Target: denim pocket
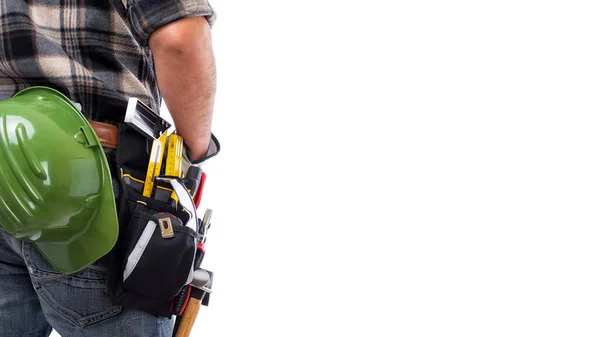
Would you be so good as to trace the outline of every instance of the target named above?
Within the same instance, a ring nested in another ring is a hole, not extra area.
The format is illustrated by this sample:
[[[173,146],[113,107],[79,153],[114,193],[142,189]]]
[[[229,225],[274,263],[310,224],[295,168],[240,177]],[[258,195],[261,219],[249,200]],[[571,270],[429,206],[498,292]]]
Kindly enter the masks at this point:
[[[25,244],[23,251],[30,273],[33,285],[40,298],[44,300],[52,310],[78,326],[83,327],[109,318],[121,312],[121,306],[112,303],[107,291],[106,276],[106,268],[96,263],[77,273],[68,275],[56,271],[36,250],[31,244]]]

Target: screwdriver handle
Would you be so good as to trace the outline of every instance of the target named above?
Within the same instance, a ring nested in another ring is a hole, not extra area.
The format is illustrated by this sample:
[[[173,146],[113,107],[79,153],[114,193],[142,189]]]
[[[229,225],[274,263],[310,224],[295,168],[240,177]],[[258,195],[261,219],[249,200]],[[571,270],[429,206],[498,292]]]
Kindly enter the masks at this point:
[[[201,167],[192,165],[188,169],[184,178],[183,181],[186,187],[190,192],[190,195],[193,197],[197,191],[200,183],[200,180],[202,173]]]

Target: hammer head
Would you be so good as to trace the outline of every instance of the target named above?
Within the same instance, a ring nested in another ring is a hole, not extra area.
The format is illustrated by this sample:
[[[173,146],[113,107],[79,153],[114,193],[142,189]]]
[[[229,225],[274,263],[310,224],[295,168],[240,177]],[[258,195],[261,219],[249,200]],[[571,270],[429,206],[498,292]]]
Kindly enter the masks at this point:
[[[211,288],[212,286],[213,273],[201,268],[194,271],[193,275],[193,279],[191,285],[195,288],[199,289],[208,293],[212,292]]]

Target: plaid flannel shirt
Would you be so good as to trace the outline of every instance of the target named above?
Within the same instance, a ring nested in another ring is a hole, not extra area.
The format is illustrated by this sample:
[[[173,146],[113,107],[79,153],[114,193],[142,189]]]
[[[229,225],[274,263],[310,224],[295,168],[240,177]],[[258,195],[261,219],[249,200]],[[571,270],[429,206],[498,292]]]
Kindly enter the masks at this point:
[[[41,85],[55,88],[82,105],[83,113],[90,119],[101,121],[116,121],[123,120],[128,98],[137,97],[158,113],[161,100],[156,81],[152,56],[148,44],[149,36],[157,29],[169,23],[186,17],[205,16],[212,26],[216,15],[207,0],[0,0],[0,99],[4,99],[29,86]]]

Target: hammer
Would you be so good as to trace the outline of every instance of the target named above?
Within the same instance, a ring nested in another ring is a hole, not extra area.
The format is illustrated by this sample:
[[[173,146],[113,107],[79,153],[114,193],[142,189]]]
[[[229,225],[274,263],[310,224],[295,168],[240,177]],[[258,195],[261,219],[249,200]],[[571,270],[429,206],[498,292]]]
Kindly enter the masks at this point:
[[[193,279],[190,285],[191,296],[183,314],[176,324],[174,336],[177,337],[189,337],[201,304],[205,298],[205,295],[212,292],[211,288],[212,284],[213,276],[212,272],[203,269],[199,269],[195,271],[194,270]]]

